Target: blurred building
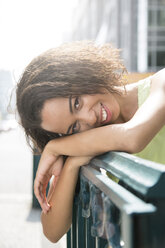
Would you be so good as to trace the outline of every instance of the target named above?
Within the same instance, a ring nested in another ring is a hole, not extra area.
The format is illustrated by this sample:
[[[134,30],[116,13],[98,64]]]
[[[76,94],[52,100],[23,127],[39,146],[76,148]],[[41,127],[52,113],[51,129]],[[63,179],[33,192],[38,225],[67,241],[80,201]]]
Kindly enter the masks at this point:
[[[165,0],[77,0],[77,6],[74,13],[73,20],[73,31],[71,40],[78,40],[91,39],[100,44],[107,42],[110,42],[117,47],[122,49],[122,56],[129,71],[137,71],[141,72],[150,71],[156,71],[164,67],[165,67]]]
[[[7,70],[1,69],[0,70],[0,120],[3,119],[7,119],[9,115],[8,107],[10,104],[11,89],[13,88],[13,80],[11,72]]]

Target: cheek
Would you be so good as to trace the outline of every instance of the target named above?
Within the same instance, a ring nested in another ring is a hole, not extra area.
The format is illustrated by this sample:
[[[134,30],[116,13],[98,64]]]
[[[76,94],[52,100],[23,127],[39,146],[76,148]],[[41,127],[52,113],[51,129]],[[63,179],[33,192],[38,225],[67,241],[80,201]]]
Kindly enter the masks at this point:
[[[115,112],[116,118],[118,118],[120,114],[120,107],[117,101],[115,107]]]
[[[64,117],[66,116],[61,116],[53,119],[55,120],[52,122],[52,127],[54,131],[54,132],[59,133],[65,134],[67,132],[68,126],[67,122],[67,118]]]
[[[55,115],[50,114],[46,114],[45,116],[44,114],[44,118],[43,116],[41,127],[46,130],[52,132],[59,133],[63,133],[64,128],[63,126],[65,125],[62,125],[66,122],[62,121],[62,118],[59,116],[55,114]]]
[[[110,105],[110,109],[112,113],[112,121],[114,121],[119,117],[120,113],[120,107],[117,101],[115,100],[117,99],[113,99],[113,100]]]
[[[82,122],[79,132],[80,133],[84,131],[86,131],[91,129],[93,128],[88,125],[83,123]]]

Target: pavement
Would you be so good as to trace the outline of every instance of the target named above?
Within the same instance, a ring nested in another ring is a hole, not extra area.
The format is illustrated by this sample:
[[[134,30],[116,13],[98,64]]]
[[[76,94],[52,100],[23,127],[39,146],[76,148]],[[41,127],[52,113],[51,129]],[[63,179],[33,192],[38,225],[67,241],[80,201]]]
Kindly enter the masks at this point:
[[[26,143],[24,135],[22,130],[18,127],[14,129],[6,132],[0,132],[0,248],[66,248],[66,236],[63,237],[58,243],[54,244],[46,239],[42,232],[42,226],[40,220],[41,209],[32,209],[31,205],[32,203],[32,174],[33,168],[32,159],[32,155],[30,150]]]

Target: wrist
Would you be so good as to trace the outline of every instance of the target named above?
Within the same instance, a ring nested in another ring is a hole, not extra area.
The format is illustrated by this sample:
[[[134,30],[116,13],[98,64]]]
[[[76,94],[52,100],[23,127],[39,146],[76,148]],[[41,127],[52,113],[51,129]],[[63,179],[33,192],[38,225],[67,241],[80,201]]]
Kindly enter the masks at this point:
[[[78,172],[81,166],[75,162],[72,158],[73,157],[68,157],[66,161],[64,166],[65,168],[68,172],[73,172],[71,173],[75,172]]]
[[[45,149],[46,151],[57,157],[57,156],[61,155],[57,152],[56,147],[56,141],[55,140],[51,140],[46,144]]]

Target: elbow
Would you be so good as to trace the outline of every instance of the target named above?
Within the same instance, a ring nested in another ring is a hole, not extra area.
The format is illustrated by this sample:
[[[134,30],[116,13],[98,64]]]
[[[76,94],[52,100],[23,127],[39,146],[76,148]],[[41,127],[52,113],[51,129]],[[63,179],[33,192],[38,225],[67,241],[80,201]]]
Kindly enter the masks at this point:
[[[56,234],[56,230],[53,230],[55,229],[51,226],[50,225],[49,220],[47,214],[45,214],[42,212],[41,216],[41,220],[43,232],[44,236],[51,242],[53,243],[57,243],[59,241],[61,237],[60,236]]]
[[[141,143],[133,141],[132,143],[131,141],[131,144],[127,151],[127,152],[131,154],[135,154],[141,152],[144,148],[144,147]]]
[[[52,224],[51,220],[49,218],[49,212],[48,214],[44,214],[42,211],[41,217],[42,229],[43,227],[43,232],[45,236],[49,241],[53,243],[57,243],[69,229],[71,225],[71,222],[66,226],[62,228],[61,229],[60,224],[55,225],[55,223]]]
[[[139,153],[140,152],[145,148],[146,144],[146,142],[143,142],[145,141],[141,139],[140,136],[133,134],[135,135],[130,135],[132,136],[128,137],[126,146],[124,147],[126,147],[125,152],[127,152],[131,154]]]
[[[44,230],[43,228],[43,232],[45,236],[49,241],[53,243],[57,243],[59,240],[59,239],[53,236],[52,236],[48,233],[44,231]]]
[[[54,233],[52,234],[49,232],[43,227],[43,231],[44,235],[49,241],[53,243],[57,243],[60,239],[62,237],[56,237],[56,235]]]
[[[60,239],[53,237],[50,236],[45,233],[44,232],[45,237],[51,242],[53,243],[57,243]]]

